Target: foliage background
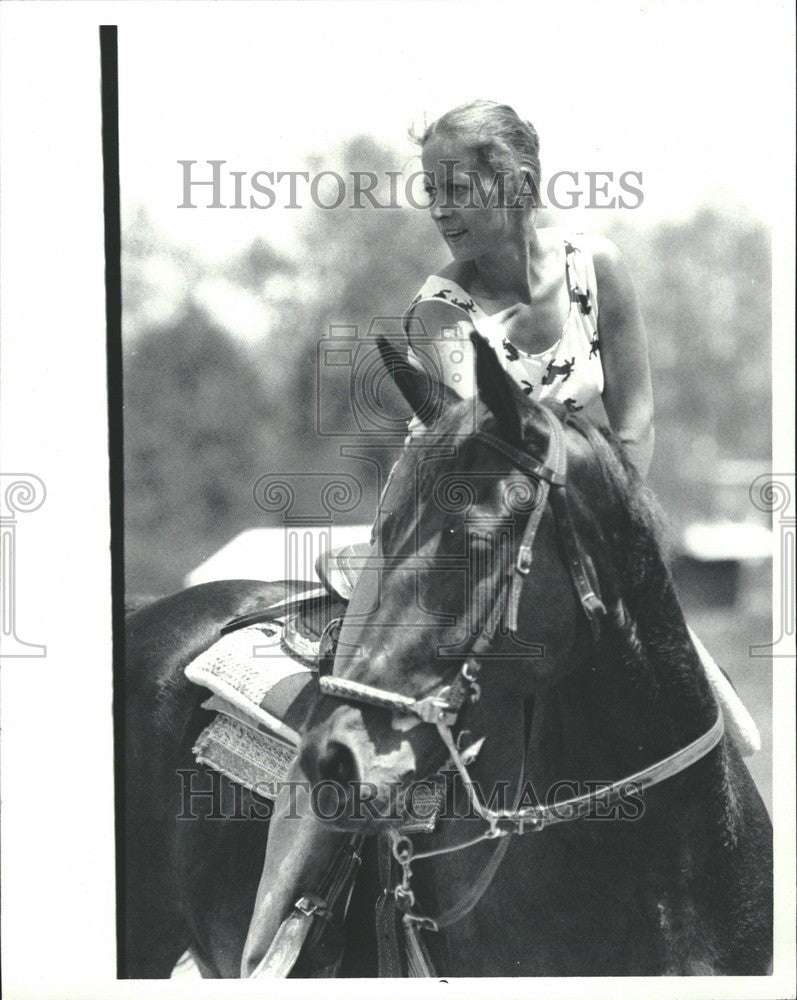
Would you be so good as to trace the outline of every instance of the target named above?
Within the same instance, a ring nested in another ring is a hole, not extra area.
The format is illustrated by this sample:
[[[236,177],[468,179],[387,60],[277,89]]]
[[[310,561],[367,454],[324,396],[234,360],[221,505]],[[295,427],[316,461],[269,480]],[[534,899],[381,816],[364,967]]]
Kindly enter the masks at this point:
[[[281,524],[280,515],[266,515],[254,502],[253,487],[269,473],[356,471],[340,454],[340,439],[317,433],[318,346],[333,326],[356,326],[362,336],[377,316],[395,336],[399,318],[424,278],[447,259],[424,212],[413,210],[303,210],[290,251],[260,237],[219,263],[159,233],[142,207],[127,212],[124,236],[125,566],[128,591],[155,595],[179,589],[187,573],[246,528]],[[768,522],[750,502],[747,489],[756,476],[769,470],[771,446],[770,237],[764,222],[726,200],[704,203],[689,218],[640,221],[616,213],[601,227],[620,247],[637,287],[649,336],[656,411],[656,451],[649,479],[667,517],[676,553],[682,528],[695,521]],[[687,617],[736,685],[762,731],[764,750],[749,762],[767,804],[771,801],[771,660],[749,658],[748,645],[767,643],[771,634],[771,573],[769,560],[744,566],[736,605],[711,607],[682,594]],[[402,154],[371,137],[358,135],[314,158],[310,169],[403,169]],[[355,433],[347,388],[332,397],[335,427]],[[366,489],[361,503],[337,523],[367,523],[373,518],[377,491]],[[301,486],[292,515],[314,516],[318,500]],[[408,411],[394,389],[385,396],[386,409],[397,415]],[[541,221],[568,227],[567,212]],[[262,566],[263,578],[280,577],[280,567]],[[382,448],[383,463],[397,454]]]
[[[185,248],[169,245],[141,209],[128,215],[124,244],[126,535],[126,569],[129,588],[147,593],[176,590],[187,572],[242,529],[269,522],[252,500],[253,485],[265,472],[341,469],[339,442],[316,433],[317,347],[332,326],[357,326],[362,336],[376,317],[399,317],[426,275],[442,264],[446,255],[425,214],[414,209],[321,211],[308,206],[299,225],[295,252],[278,250],[261,237],[220,266]],[[760,220],[723,204],[705,204],[688,221],[635,224],[617,212],[605,230],[620,246],[638,289],[649,336],[656,410],[656,454],[649,479],[676,530],[690,521],[720,517],[742,520],[757,516],[733,472],[766,471],[770,449],[770,251],[768,230]],[[316,170],[333,163],[340,174],[366,162],[376,172],[402,168],[401,155],[370,138],[357,137],[345,142],[333,160],[316,159]],[[348,398],[341,392],[335,425],[347,429]],[[357,509],[349,520],[368,521],[369,509]],[[548,220],[566,226],[566,212]]]

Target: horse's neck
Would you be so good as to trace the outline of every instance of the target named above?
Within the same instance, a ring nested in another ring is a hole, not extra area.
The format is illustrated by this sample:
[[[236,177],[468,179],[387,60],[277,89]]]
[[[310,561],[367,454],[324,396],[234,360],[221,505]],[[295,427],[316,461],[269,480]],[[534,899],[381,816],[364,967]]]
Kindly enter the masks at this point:
[[[581,759],[592,767],[598,762],[629,773],[677,751],[707,731],[716,720],[716,707],[700,663],[684,631],[682,637],[676,631],[661,645],[640,642],[632,631],[612,634],[590,654],[586,662],[552,691],[537,698],[533,736],[545,757],[559,756],[572,767]]]
[[[712,728],[719,711],[677,605],[664,592],[661,627],[634,628],[608,619],[601,644],[556,688],[536,696],[526,770],[543,794],[561,782],[574,783],[574,791],[581,793],[602,784],[618,781],[661,761],[689,744]],[[738,817],[728,748],[724,741],[710,756],[687,769],[679,778],[650,789],[645,795],[645,810],[656,814],[656,822],[666,825],[674,839],[682,839],[688,798],[691,820],[701,828],[698,835],[728,842],[734,840]]]
[[[485,892],[468,915],[442,933],[434,943],[440,969],[467,968],[470,975],[487,975],[501,963],[480,967],[472,946],[476,939],[522,966],[522,975],[569,968],[572,974],[587,974],[579,964],[582,951],[555,933],[550,938],[548,918],[558,915],[567,924],[584,919],[582,940],[588,942],[594,929],[586,899],[601,899],[599,910],[620,926],[629,906],[657,915],[657,906],[684,871],[693,872],[697,857],[706,857],[734,826],[732,804],[724,779],[723,748],[706,761],[692,767],[677,783],[670,781],[613,811],[594,818],[641,819],[645,822],[596,822],[580,819],[514,840]],[[525,805],[529,787],[537,800],[550,805],[630,775],[686,744],[688,727],[699,724],[701,733],[714,722],[713,707],[697,676],[690,684],[688,669],[675,691],[661,681],[656,698],[628,673],[627,665],[604,662],[605,648],[557,686],[532,698],[530,742],[525,743],[522,699],[483,703],[487,741],[471,773],[487,795],[505,780],[508,801],[494,803],[512,808],[517,787],[523,787]],[[496,844],[489,842],[441,857],[423,874],[429,912],[436,915],[467,900],[468,890],[489,866]],[[685,950],[681,939],[660,941],[656,927],[642,935],[629,962],[654,969],[671,944],[676,955]],[[466,841],[478,827],[474,819],[441,825],[440,844]],[[668,902],[688,938],[694,923],[691,894],[685,889],[682,897]],[[605,960],[622,968],[624,941],[609,930],[608,937],[620,956]],[[686,724],[677,711],[682,701],[686,707]],[[517,754],[526,756],[522,772]]]

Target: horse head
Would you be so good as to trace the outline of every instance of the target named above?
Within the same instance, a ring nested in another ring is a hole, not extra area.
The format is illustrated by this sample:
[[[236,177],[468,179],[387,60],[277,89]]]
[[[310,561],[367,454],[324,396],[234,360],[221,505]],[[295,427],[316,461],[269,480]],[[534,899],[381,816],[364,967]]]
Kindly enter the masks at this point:
[[[567,561],[574,553],[564,550],[547,494],[557,474],[546,465],[556,448],[565,451],[556,460],[591,503],[570,505],[581,552],[599,553],[602,486],[589,445],[579,433],[564,433],[556,419],[518,390],[485,340],[473,334],[478,398],[469,401],[440,388],[438,408],[429,408],[429,380],[398,361],[385,343],[381,345],[384,360],[402,393],[424,423],[426,432],[407,446],[392,473],[380,504],[372,556],[363,568],[339,633],[329,681],[321,687],[335,695],[321,698],[309,720],[300,753],[301,766],[311,781],[369,789],[367,802],[354,803],[353,821],[397,820],[394,791],[436,772],[451,753],[439,724],[440,704],[447,704],[451,738],[486,736],[498,727],[521,734],[523,699],[558,683],[584,659],[592,638]],[[480,692],[472,671],[477,659],[482,671]],[[585,556],[592,577],[599,568]],[[502,755],[494,739],[489,753]],[[519,549],[526,543],[525,566]]]

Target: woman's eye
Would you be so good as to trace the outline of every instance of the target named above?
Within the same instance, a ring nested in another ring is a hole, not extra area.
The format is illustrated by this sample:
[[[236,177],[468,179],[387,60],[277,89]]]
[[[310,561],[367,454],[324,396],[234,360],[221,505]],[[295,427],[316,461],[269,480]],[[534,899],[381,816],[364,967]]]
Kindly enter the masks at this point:
[[[449,197],[457,204],[463,203],[468,198],[469,187],[465,184],[455,184],[448,189]]]

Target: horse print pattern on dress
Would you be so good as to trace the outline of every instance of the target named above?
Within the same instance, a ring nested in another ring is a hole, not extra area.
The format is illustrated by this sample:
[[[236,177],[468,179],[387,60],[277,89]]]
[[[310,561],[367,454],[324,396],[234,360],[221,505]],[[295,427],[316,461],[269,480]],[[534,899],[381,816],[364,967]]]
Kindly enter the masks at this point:
[[[504,337],[502,344],[506,356],[509,361],[517,361],[520,356],[518,349]]]
[[[537,401],[552,399],[562,403],[568,398],[580,409],[588,406],[601,396],[604,381],[599,349],[597,285],[592,257],[587,240],[580,234],[564,238],[565,260],[565,276],[571,306],[559,340],[543,352],[536,354],[523,351],[512,342],[505,324],[512,310],[504,310],[492,316],[487,314],[471,296],[452,279],[431,274],[410,304],[404,318],[405,333],[410,337],[409,320],[418,303],[424,301],[442,301],[461,311],[469,321],[491,344],[509,373],[524,393]],[[445,381],[458,391],[462,391],[461,376],[454,378],[455,371],[444,371]]]
[[[546,374],[542,380],[542,384],[547,385],[552,383],[557,375],[562,375],[564,383],[568,380],[572,372],[575,361],[575,357],[565,361],[561,364],[556,364],[553,360],[548,364]]]
[[[446,289],[442,289],[431,297],[435,298],[439,298],[449,302],[453,305],[466,311],[471,312],[475,311],[475,304],[471,298],[466,302],[456,298],[450,290]]]

